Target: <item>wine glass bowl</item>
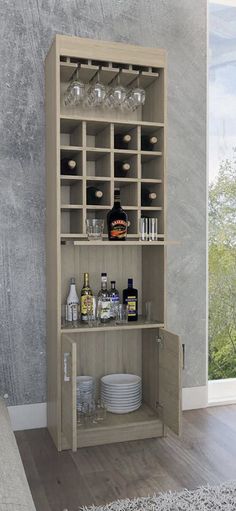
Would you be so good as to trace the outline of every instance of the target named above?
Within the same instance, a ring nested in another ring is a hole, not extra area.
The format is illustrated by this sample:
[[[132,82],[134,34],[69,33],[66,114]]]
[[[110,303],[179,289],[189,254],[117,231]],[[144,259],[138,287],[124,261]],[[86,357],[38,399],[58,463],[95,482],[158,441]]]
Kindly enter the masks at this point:
[[[132,111],[136,110],[139,106],[143,106],[145,102],[146,96],[145,90],[143,88],[137,87],[132,89],[131,89],[128,94],[125,103],[125,108]]]
[[[66,91],[64,97],[64,102],[65,106],[75,106],[84,101],[85,95],[85,85],[82,81],[78,80],[74,80],[69,86]]]
[[[125,102],[127,94],[127,89],[123,86],[119,84],[113,87],[112,96],[113,107],[116,108],[117,108],[121,107],[124,102]]]
[[[97,83],[91,85],[88,90],[87,93],[87,105],[90,107],[99,107],[103,105],[104,103],[107,92],[107,90],[106,86],[99,81],[95,82]]]

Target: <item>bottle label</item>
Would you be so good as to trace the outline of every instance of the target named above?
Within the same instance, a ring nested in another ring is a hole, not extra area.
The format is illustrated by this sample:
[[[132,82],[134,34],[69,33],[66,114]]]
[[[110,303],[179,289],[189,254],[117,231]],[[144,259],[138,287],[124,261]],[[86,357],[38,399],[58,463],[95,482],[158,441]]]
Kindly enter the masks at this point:
[[[115,318],[117,314],[119,305],[120,303],[120,299],[118,295],[113,295],[115,296],[111,296],[111,305],[110,316],[111,318]]]
[[[135,317],[137,314],[137,297],[135,296],[129,295],[126,300],[127,306],[127,311],[128,317]]]
[[[123,239],[126,237],[127,233],[127,223],[125,220],[121,220],[117,219],[117,220],[112,221],[110,227],[110,237],[112,238],[116,238]]]
[[[93,297],[90,295],[82,295],[81,298],[81,318],[83,315],[83,319],[86,320],[88,312],[93,311]]]
[[[78,305],[77,303],[69,302],[71,303],[67,303],[66,312],[66,320],[69,321],[77,321],[78,319]]]
[[[101,300],[100,307],[100,318],[101,320],[105,320],[110,319],[110,314],[111,304],[110,300]]]

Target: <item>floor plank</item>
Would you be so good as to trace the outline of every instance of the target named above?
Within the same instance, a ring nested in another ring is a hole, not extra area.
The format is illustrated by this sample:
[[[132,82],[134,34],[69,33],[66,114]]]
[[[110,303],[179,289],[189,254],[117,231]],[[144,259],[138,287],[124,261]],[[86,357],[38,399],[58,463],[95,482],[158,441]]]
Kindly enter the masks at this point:
[[[215,484],[236,478],[236,405],[225,406],[185,412],[183,418],[183,433],[180,439],[169,433],[167,437],[80,449],[75,453],[68,451],[58,454],[46,429],[32,430],[16,433],[16,437],[37,511],[62,511],[66,508],[70,511],[77,511],[79,506],[95,504],[103,504],[118,498],[145,496],[161,491],[176,490],[184,488],[193,489],[203,484]]]

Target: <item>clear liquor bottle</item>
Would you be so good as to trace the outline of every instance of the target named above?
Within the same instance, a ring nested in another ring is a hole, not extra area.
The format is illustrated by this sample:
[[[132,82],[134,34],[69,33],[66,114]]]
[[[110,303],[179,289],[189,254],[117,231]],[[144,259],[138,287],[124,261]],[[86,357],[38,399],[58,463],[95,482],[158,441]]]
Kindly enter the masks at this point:
[[[97,311],[98,319],[100,319],[101,323],[106,323],[110,321],[111,303],[110,297],[109,293],[107,289],[107,273],[101,273],[101,288],[98,294],[98,306],[97,304],[98,309]]]
[[[118,307],[120,303],[120,299],[119,292],[115,287],[116,283],[115,281],[111,281],[111,287],[109,291],[110,301],[110,315],[111,319],[115,319],[117,315],[117,313]]]

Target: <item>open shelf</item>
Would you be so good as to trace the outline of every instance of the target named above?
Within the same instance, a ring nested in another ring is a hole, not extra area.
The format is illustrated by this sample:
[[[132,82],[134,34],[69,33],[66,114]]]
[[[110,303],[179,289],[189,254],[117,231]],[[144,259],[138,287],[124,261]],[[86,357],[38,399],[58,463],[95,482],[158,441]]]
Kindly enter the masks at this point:
[[[161,127],[164,127],[164,122],[147,121],[139,120],[135,120],[135,119],[130,122],[131,121],[127,119],[121,120],[123,121],[118,120],[114,117],[110,119],[109,118],[109,122],[115,125],[117,124],[127,126],[143,126],[148,128],[153,129]],[[63,124],[69,126],[76,126],[78,122],[81,122],[82,120],[86,120],[86,116],[82,117],[81,115],[70,115],[70,113],[66,113],[68,114],[62,114],[61,113],[60,118]],[[104,123],[104,119],[103,117],[99,118],[94,117],[93,119],[92,117],[88,119],[88,120],[96,125],[99,123]]]
[[[155,246],[162,246],[172,244],[177,244],[180,242],[174,241],[165,241],[161,239],[165,236],[159,233],[158,237],[160,237],[160,241],[140,241],[137,239],[133,240],[128,238],[125,242],[123,241],[110,241],[107,239],[100,241],[92,241],[84,240],[84,234],[78,234],[74,233],[74,234],[63,233],[61,236],[61,241],[72,243],[73,245],[88,246],[103,247],[107,246],[115,248],[115,247],[120,246],[124,247],[129,246],[145,246],[150,247]]]
[[[85,426],[78,426],[77,431],[77,447],[84,447],[92,445],[98,445],[106,443],[111,443],[132,440],[139,438],[150,438],[163,435],[163,424],[156,413],[147,404],[143,404],[137,411],[120,415],[107,412],[105,420],[99,424],[93,424]]]
[[[141,317],[139,317],[138,321],[134,322],[129,322],[124,324],[120,324],[116,325],[114,321],[106,324],[100,324],[97,326],[90,327],[86,324],[79,323],[78,322],[76,326],[72,326],[69,324],[64,325],[60,328],[62,333],[74,333],[78,332],[83,333],[87,332],[87,333],[107,331],[129,330],[152,329],[159,328],[164,326],[163,322],[153,321],[147,322]]]

